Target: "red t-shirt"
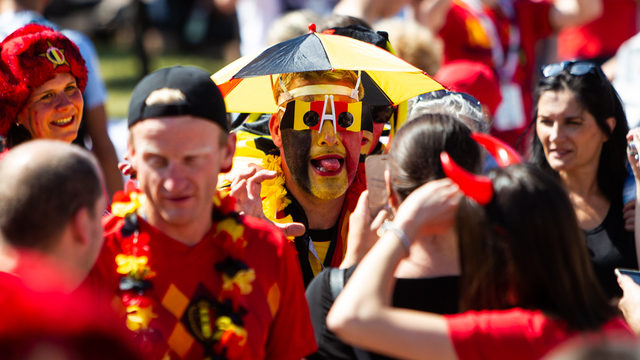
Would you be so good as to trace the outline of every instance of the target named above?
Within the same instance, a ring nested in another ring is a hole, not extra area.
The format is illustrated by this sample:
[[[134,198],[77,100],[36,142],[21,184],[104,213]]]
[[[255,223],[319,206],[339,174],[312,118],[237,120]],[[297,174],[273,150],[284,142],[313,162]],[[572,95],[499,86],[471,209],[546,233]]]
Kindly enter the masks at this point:
[[[539,359],[559,344],[579,333],[569,330],[565,321],[549,319],[540,310],[526,310],[518,308],[501,311],[469,311],[461,314],[451,315],[445,315],[448,325],[450,337],[460,360],[503,359],[514,359],[527,360]],[[604,334],[628,337],[633,340],[635,337],[622,318],[614,318],[605,324],[597,335],[601,336]]]
[[[255,279],[252,283],[253,289],[245,298],[244,307],[249,311],[243,318],[243,325],[247,332],[247,344],[240,359],[299,359],[314,352],[316,346],[297,258],[280,231],[264,221],[249,217],[243,217],[244,238],[248,240],[242,261],[255,271]],[[217,296],[212,289],[221,289],[221,275],[215,269],[215,265],[223,260],[221,248],[214,235],[215,225],[196,246],[190,247],[163,234],[143,220],[139,219],[139,231],[149,235],[149,266],[156,275],[150,279],[153,288],[144,292],[153,302],[153,311],[158,317],[151,320],[149,328],[159,331],[164,349],[154,348],[151,357],[169,355],[171,359],[203,359],[205,349],[196,336],[199,328],[193,321],[200,309],[199,304]],[[122,276],[116,272],[115,256],[123,253],[121,229],[125,223],[122,218],[107,216],[102,220],[105,227],[105,243],[96,265],[90,275],[86,285],[93,287],[104,285],[113,290],[109,297],[122,306],[118,284]]]
[[[49,348],[59,348],[64,357],[90,359],[139,359],[140,356],[129,339],[123,335],[124,326],[109,309],[100,309],[95,297],[88,293],[80,291],[69,294],[61,292],[69,287],[66,273],[55,267],[56,263],[45,255],[21,251],[17,266],[12,270],[12,274],[0,272],[0,354],[2,359],[25,359],[40,351],[43,345]]]
[[[513,4],[514,17],[511,21],[500,9],[493,9],[483,5],[483,10],[493,22],[500,38],[505,56],[508,52],[510,37],[510,25],[512,20],[518,26],[520,33],[520,55],[516,71],[511,80],[520,86],[522,92],[524,111],[528,123],[532,116],[532,94],[535,86],[533,82],[535,71],[535,50],[537,42],[553,33],[553,28],[550,21],[550,12],[551,4],[545,1],[515,0]],[[444,43],[444,63],[461,59],[465,59],[482,62],[497,72],[492,55],[491,45],[488,36],[483,29],[478,18],[468,6],[459,0],[453,0],[445,24],[439,33]],[[521,128],[505,132],[491,132],[512,146],[525,128]]]
[[[558,35],[558,58],[563,60],[578,59],[588,59],[613,56],[622,43],[637,33],[637,5],[635,0],[603,0],[603,13],[601,17],[589,23],[582,26],[570,27],[562,30]]]

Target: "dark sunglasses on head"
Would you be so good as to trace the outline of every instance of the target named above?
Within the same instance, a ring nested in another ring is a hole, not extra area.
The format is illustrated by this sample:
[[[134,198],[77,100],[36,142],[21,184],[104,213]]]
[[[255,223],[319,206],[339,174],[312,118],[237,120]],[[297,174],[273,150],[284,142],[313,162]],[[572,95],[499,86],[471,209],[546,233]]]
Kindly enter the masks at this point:
[[[555,76],[565,71],[570,74],[576,76],[582,76],[588,73],[593,73],[599,75],[599,67],[594,63],[586,61],[563,61],[565,62],[554,63],[545,65],[541,68],[542,74],[545,78]]]

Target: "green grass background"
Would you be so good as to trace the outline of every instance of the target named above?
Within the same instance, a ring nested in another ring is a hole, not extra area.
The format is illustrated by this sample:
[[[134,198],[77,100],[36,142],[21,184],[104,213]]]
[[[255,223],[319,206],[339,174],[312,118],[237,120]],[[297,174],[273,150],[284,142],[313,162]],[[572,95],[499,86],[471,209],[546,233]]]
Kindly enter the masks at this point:
[[[140,63],[133,52],[124,50],[118,50],[111,47],[103,46],[98,46],[97,49],[99,56],[102,74],[108,91],[108,98],[106,106],[107,112],[110,119],[126,118],[130,97],[133,89],[140,78]],[[193,66],[199,67],[212,74],[227,64],[223,60],[211,58],[203,55],[173,53],[175,54],[166,54],[151,58],[149,65],[151,71],[174,65]]]

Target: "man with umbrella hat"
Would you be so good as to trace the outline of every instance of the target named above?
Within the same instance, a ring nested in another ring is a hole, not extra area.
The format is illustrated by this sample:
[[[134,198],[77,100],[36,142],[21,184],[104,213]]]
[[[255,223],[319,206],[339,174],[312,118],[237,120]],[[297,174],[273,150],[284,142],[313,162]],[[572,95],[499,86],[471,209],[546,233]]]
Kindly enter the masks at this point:
[[[274,96],[279,107],[270,119],[269,130],[278,151],[266,157],[264,167],[273,173],[252,170],[237,177],[232,186],[232,195],[239,197],[245,206],[251,197],[255,203],[262,198],[262,209],[267,218],[277,223],[299,222],[305,226],[305,233],[294,238],[294,244],[297,249],[305,284],[309,283],[314,276],[327,266],[339,266],[346,249],[346,239],[349,217],[366,185],[361,175],[357,177],[363,130],[371,130],[372,125],[368,105],[359,101],[364,92],[357,73],[344,70],[290,73],[280,75],[274,88]],[[256,194],[248,195],[247,190],[240,182],[245,179],[255,179],[260,176],[270,178],[263,181],[260,196]]]

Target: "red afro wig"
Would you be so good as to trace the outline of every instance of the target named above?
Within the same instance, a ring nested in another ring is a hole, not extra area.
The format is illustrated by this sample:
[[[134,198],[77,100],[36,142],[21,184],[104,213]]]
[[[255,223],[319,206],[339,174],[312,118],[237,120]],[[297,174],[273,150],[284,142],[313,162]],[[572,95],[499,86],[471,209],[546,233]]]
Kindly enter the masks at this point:
[[[3,40],[0,46],[0,136],[6,136],[12,123],[17,122],[17,117],[26,104],[33,90],[55,77],[57,73],[70,72],[76,79],[77,84],[81,92],[85,90],[87,79],[87,71],[84,60],[75,44],[62,34],[50,28],[37,24],[29,24],[17,30]]]

